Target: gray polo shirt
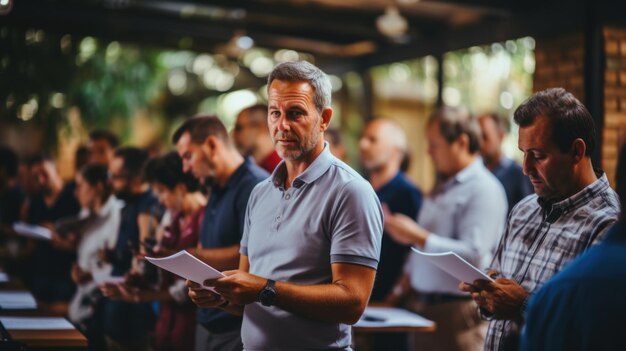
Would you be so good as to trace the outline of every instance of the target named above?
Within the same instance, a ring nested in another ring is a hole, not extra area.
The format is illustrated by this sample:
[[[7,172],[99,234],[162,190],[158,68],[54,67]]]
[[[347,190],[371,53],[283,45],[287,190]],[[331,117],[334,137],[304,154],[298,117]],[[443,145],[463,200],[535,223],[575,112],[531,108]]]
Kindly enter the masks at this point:
[[[271,177],[257,185],[250,196],[241,246],[241,254],[249,257],[250,273],[263,277],[303,285],[326,284],[332,281],[331,263],[348,263],[362,265],[376,269],[380,254],[383,220],[380,204],[376,195],[370,184],[351,168],[333,156],[326,145],[324,150],[302,174],[294,180],[293,186],[286,190],[283,185],[286,174],[286,167],[284,161],[277,167]],[[295,315],[275,306],[266,307],[257,302],[245,306],[242,330],[242,338],[245,350],[289,350],[300,349],[317,350],[340,349],[349,350],[351,343],[351,326],[343,324],[319,322]]]

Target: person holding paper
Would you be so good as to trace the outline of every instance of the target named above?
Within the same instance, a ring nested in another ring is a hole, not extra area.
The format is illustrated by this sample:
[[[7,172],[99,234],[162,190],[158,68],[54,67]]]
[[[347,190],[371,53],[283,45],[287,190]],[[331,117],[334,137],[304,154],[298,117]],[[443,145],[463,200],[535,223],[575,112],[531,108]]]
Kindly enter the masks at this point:
[[[162,156],[158,156],[149,160],[145,168],[145,178],[150,184],[159,201],[166,209],[172,213],[172,220],[163,230],[162,237],[158,238],[158,243],[153,247],[146,247],[150,256],[166,256],[172,253],[197,246],[202,213],[207,200],[199,191],[199,183],[191,174],[183,173],[181,158],[175,151]],[[161,271],[159,282],[157,287],[140,288],[123,286],[120,299],[130,302],[139,302],[160,301],[159,308],[155,329],[153,347],[155,351],[161,351],[178,349],[183,350],[192,350],[194,345],[196,318],[196,309],[187,296],[185,281],[166,271]]]
[[[523,172],[529,176],[535,193],[525,198],[512,209],[504,232],[491,265],[493,272],[499,276],[494,282],[479,280],[469,284],[461,284],[460,289],[471,293],[486,318],[491,318],[484,350],[506,350],[518,347],[518,333],[524,322],[524,313],[529,297],[549,279],[580,253],[604,237],[607,230],[617,219],[620,206],[617,194],[610,188],[606,175],[601,171],[595,172],[591,159],[596,144],[593,118],[583,104],[563,88],[552,88],[536,93],[518,107],[514,114],[514,120],[519,126],[519,147],[524,153]]]
[[[422,202],[422,193],[400,170],[401,163],[406,156],[408,146],[406,136],[400,125],[392,120],[384,118],[377,118],[366,125],[359,141],[359,147],[361,163],[367,174],[368,179],[383,206],[389,207],[392,211],[402,213],[412,218],[416,218]],[[383,232],[380,262],[378,266],[375,283],[370,302],[379,303],[385,301],[403,272],[402,268],[410,251],[410,246],[398,243],[387,234]],[[407,349],[405,334],[391,333],[378,333],[372,337],[374,349],[387,348],[399,351]]]
[[[431,253],[454,252],[474,266],[485,267],[489,263],[506,218],[507,208],[506,196],[502,185],[486,168],[478,155],[480,140],[480,128],[477,119],[459,108],[440,108],[432,114],[427,124],[426,135],[428,143],[428,151],[438,174],[438,180],[434,188],[424,199],[417,221],[400,213],[386,212],[385,217],[385,229],[394,239],[403,244],[416,246],[419,250]],[[405,266],[405,281],[398,284],[388,302],[394,303],[408,294],[406,307],[438,324],[435,333],[414,335],[415,345],[427,350],[481,350],[483,346],[486,324],[481,320],[469,295],[458,291],[458,280],[415,253],[411,253]]]
[[[283,159],[270,178],[259,184],[251,194],[246,215],[239,270],[224,271],[225,277],[204,283],[221,294],[216,295],[189,281],[191,299],[201,306],[219,307],[235,314],[243,314],[242,337],[245,349],[256,350],[284,349],[351,350],[351,325],[358,321],[365,308],[373,286],[379,256],[382,231],[382,214],[378,199],[371,186],[356,172],[331,154],[323,135],[332,117],[330,80],[322,71],[307,61],[281,63],[275,67],[268,79],[269,112],[268,123],[275,148]]]
[[[122,217],[117,234],[117,239],[112,250],[108,251],[107,259],[112,265],[112,277],[123,277],[138,267],[134,254],[138,251],[141,238],[147,237],[158,221],[162,210],[142,175],[144,165],[148,159],[148,154],[145,150],[134,147],[123,147],[116,150],[114,156],[109,166],[110,180],[113,192],[117,198],[123,200],[125,204],[122,210]],[[103,294],[106,298],[102,300],[102,321],[105,338],[109,349],[123,350],[144,350],[148,348],[149,342],[148,335],[154,320],[154,313],[149,303],[130,303],[116,299],[120,293],[118,283],[103,283],[100,287]]]
[[[221,121],[215,116],[196,116],[187,120],[176,131],[173,136],[173,141],[182,160],[184,172],[190,172],[199,180],[211,179],[210,196],[204,212],[199,241],[197,248],[188,250],[196,257],[219,270],[231,270],[237,268],[239,257],[239,244],[243,233],[246,207],[252,190],[256,185],[268,176],[267,172],[239,154]],[[196,350],[216,351],[242,350],[240,331],[242,320],[240,316],[234,316],[218,309],[199,308],[197,313],[196,340]]]
[[[37,155],[28,159],[26,163],[31,180],[31,193],[22,207],[22,215],[27,223],[41,225],[53,230],[55,222],[61,219],[78,215],[80,206],[74,194],[74,189],[63,182],[54,161],[49,157],[42,155]],[[67,250],[66,245],[57,245],[67,242],[53,231],[52,240],[48,241],[37,240],[34,244],[34,248],[26,265],[24,278],[28,287],[38,299],[51,303],[58,302],[68,303],[75,292],[75,286],[71,279],[70,272],[72,265],[76,258],[75,252]],[[73,236],[72,240],[74,244],[77,237]]]
[[[81,212],[81,217],[89,218],[83,229],[76,247],[77,259],[71,270],[72,279],[77,286],[77,290],[70,302],[68,314],[69,318],[87,337],[91,343],[103,343],[101,326],[97,324],[99,316],[94,317],[101,296],[97,282],[93,280],[93,275],[99,273],[110,274],[112,266],[101,258],[100,251],[114,247],[117,237],[117,231],[120,225],[123,203],[113,196],[108,177],[108,170],[106,166],[91,164],[80,169],[76,177],[76,197],[84,211]]]
[[[615,176],[616,184],[615,188],[622,205],[619,221],[608,231],[604,240],[581,255],[539,289],[529,301],[528,308],[525,318],[526,322],[522,334],[521,351],[626,350],[626,342],[623,319],[626,314],[626,240],[626,166],[626,142],[622,145]]]

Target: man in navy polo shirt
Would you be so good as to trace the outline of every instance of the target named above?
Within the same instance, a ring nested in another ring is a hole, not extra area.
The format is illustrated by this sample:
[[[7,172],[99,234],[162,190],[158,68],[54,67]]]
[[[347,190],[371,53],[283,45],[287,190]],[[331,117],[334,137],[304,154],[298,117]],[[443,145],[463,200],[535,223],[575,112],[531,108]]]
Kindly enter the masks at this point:
[[[200,241],[198,247],[191,252],[197,257],[220,271],[234,269],[239,265],[239,245],[244,227],[245,212],[250,194],[255,185],[267,177],[268,173],[241,156],[229,138],[226,128],[216,116],[197,116],[187,120],[174,134],[173,141],[183,161],[183,171],[192,172],[194,176],[201,180],[209,177],[212,181],[211,192],[205,211],[200,233]],[[198,325],[196,331],[196,350],[242,350],[241,337],[240,338],[241,317],[232,315],[218,309],[207,309],[201,308],[198,312]]]
[[[216,306],[235,314],[243,314],[242,337],[245,350],[351,350],[351,324],[357,322],[365,308],[373,285],[379,258],[382,232],[382,212],[376,195],[369,183],[347,165],[332,155],[322,137],[332,117],[330,80],[322,71],[308,62],[285,62],[275,67],[268,79],[268,124],[275,147],[283,159],[269,179],[260,183],[251,194],[246,215],[239,270],[224,272],[225,277],[204,283],[214,287],[219,296],[189,281],[191,299],[200,306]]]

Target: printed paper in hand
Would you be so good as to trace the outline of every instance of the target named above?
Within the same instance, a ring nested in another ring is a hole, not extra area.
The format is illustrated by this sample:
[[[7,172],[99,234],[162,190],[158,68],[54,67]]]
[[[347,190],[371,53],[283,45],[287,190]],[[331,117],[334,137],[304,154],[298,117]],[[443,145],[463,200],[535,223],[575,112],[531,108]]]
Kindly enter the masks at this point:
[[[368,306],[360,319],[355,325],[355,327],[374,327],[378,328],[389,327],[430,327],[434,326],[434,322],[430,320],[426,319],[419,315],[403,309],[387,307],[376,307]]]
[[[181,277],[192,281],[203,286],[203,282],[208,279],[216,279],[224,276],[222,273],[198,259],[184,250],[181,251],[168,257],[160,258],[154,258],[146,257],[147,260],[159,267],[175,274]]]
[[[0,321],[7,330],[72,330],[76,328],[64,318],[60,317],[4,317],[0,317]]]
[[[471,264],[453,252],[435,253],[428,253],[420,251],[412,247],[411,249],[416,253],[420,255],[436,266],[461,282],[472,283],[477,279],[481,279],[490,281],[494,281],[493,279]]]
[[[22,222],[17,222],[13,224],[13,230],[17,233],[24,236],[36,239],[43,240],[52,240],[52,234],[50,230],[44,227],[30,224]]]

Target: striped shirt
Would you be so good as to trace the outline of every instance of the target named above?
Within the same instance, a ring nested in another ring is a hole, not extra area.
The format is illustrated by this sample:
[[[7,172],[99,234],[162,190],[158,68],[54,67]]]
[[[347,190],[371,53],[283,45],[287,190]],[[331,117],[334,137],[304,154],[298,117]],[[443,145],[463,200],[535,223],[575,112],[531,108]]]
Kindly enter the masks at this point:
[[[536,291],[553,276],[564,268],[570,261],[603,237],[610,226],[617,221],[620,208],[618,196],[609,186],[606,175],[602,174],[596,181],[567,199],[554,203],[544,201],[535,194],[527,196],[510,213],[505,233],[502,237],[491,265],[501,276],[515,281],[531,294]],[[517,347],[518,327],[514,321],[500,320],[492,320],[489,325],[485,345],[485,351],[509,349],[509,345]]]

